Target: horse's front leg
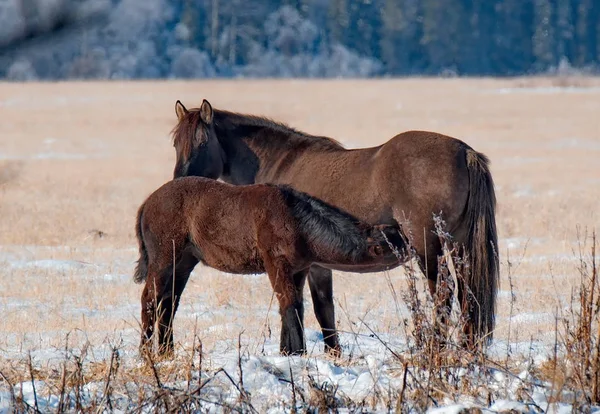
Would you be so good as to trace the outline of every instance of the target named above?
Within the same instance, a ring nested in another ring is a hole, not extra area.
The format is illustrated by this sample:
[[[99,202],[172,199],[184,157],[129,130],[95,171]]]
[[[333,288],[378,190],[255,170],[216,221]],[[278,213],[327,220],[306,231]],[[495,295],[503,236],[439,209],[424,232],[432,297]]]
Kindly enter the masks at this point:
[[[299,273],[295,275],[289,270],[289,265],[287,265],[283,259],[276,259],[271,263],[265,263],[265,266],[280,306],[280,312],[282,323],[280,342],[280,352],[285,355],[299,355],[304,354],[306,350],[304,333],[303,328],[303,314],[304,312],[301,292],[306,274]]]
[[[341,356],[341,349],[335,325],[335,313],[333,299],[333,287],[332,270],[315,265],[312,265],[309,272],[308,281],[311,293],[315,315],[322,330],[325,346],[325,351],[336,357]]]

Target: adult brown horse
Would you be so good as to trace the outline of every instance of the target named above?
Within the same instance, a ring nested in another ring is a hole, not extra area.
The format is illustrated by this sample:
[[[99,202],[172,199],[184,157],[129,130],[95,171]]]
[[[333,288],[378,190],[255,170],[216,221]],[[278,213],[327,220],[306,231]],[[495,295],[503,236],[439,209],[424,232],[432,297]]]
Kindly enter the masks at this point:
[[[417,131],[403,132],[378,147],[348,150],[331,138],[310,135],[265,118],[213,109],[205,99],[200,108],[188,111],[180,101],[175,104],[179,123],[172,131],[177,158],[174,173],[175,177],[194,175],[218,178],[233,184],[268,183],[287,184],[339,207],[366,222],[401,225],[405,234],[409,235],[432,294],[434,294],[438,273],[438,257],[443,254],[443,247],[434,231],[433,214],[441,214],[453,239],[462,249],[467,260],[468,272],[458,283],[458,296],[466,323],[467,344],[488,343],[494,329],[499,270],[495,216],[495,191],[487,157],[460,140],[433,132]],[[322,328],[327,349],[337,354],[340,350],[335,328],[331,270],[316,265],[312,267],[308,278],[317,319]],[[376,266],[365,266],[362,270],[366,272],[382,270]]]
[[[191,272],[198,262],[225,272],[242,274],[267,272],[280,305],[282,324],[280,347],[281,353],[292,354],[305,353],[305,342],[303,332],[303,286],[307,271],[312,263],[325,264],[396,266],[399,261],[387,241],[402,244],[404,240],[396,227],[385,225],[372,226],[320,200],[286,186],[260,185],[235,186],[201,177],[185,177],[168,182],[151,194],[138,210],[136,229],[140,255],[134,278],[136,282],[146,281],[141,300],[142,337],[140,347],[142,354],[153,351],[152,340],[157,329],[158,354],[168,354],[173,352],[173,321],[181,296]]]

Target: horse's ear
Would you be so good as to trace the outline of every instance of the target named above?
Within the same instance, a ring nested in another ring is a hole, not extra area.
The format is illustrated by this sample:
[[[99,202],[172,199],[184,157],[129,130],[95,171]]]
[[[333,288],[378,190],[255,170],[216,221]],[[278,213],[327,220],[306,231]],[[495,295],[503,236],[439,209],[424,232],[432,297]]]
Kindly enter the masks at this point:
[[[178,120],[181,121],[185,116],[188,112],[188,111],[185,107],[181,102],[178,99],[175,105],[175,109],[177,116]]]
[[[201,117],[202,121],[206,124],[211,124],[213,120],[213,110],[211,105],[207,100],[203,100],[202,104],[200,108]]]

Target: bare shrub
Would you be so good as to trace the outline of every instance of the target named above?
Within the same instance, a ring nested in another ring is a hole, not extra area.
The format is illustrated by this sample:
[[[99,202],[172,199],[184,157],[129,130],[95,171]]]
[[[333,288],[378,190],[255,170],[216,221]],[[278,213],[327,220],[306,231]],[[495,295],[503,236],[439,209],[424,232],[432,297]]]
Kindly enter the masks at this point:
[[[411,321],[406,323],[407,329],[408,351],[396,355],[403,365],[405,373],[405,381],[399,399],[410,399],[420,411],[437,406],[440,399],[449,396],[466,394],[482,398],[479,385],[486,382],[486,376],[481,374],[481,369],[485,370],[486,358],[482,343],[470,350],[464,347],[465,339],[463,332],[466,321],[461,313],[457,293],[457,286],[465,277],[467,258],[461,254],[461,248],[446,231],[446,225],[440,216],[434,214],[435,232],[444,248],[444,255],[438,258],[438,278],[434,295],[423,294],[419,284],[423,277],[421,273],[411,260],[405,266],[408,288],[401,296],[410,311]],[[411,241],[414,235],[408,234],[409,250],[413,251]]]
[[[577,254],[579,258],[578,270],[580,278],[579,287],[571,293],[570,305],[562,319],[562,323],[565,357],[563,361],[555,361],[561,365],[560,373],[567,376],[561,381],[580,391],[582,402],[591,405],[600,404],[600,283],[598,271],[598,255],[596,234],[593,230],[588,254],[585,254],[587,234],[580,236],[579,250]],[[583,244],[581,238],[585,239]]]

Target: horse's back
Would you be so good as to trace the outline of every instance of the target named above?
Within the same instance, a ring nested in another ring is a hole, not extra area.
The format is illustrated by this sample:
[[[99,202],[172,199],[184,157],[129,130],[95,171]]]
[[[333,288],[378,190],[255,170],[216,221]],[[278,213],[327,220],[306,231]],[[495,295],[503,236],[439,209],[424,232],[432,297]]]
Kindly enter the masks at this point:
[[[386,151],[390,150],[397,153],[415,157],[431,159],[435,161],[439,161],[445,158],[447,159],[461,154],[464,158],[464,151],[471,148],[466,143],[459,139],[446,135],[430,131],[416,130],[409,130],[401,133],[395,136],[381,146],[380,150]]]

